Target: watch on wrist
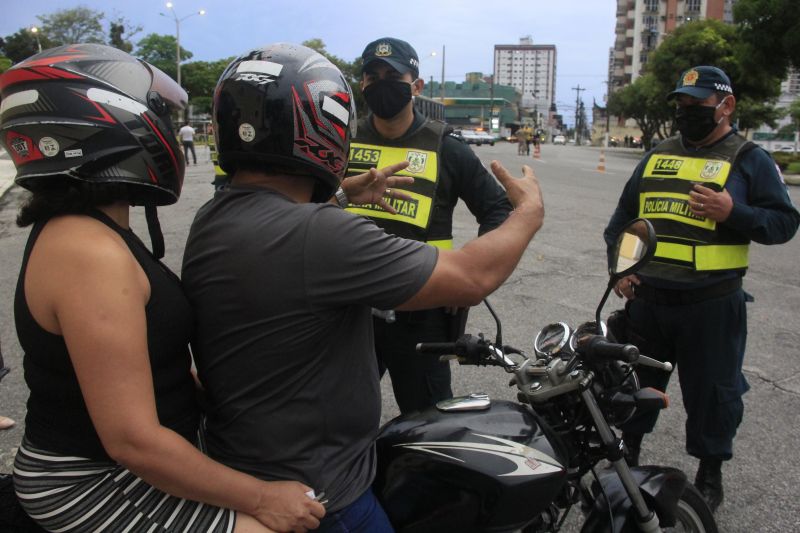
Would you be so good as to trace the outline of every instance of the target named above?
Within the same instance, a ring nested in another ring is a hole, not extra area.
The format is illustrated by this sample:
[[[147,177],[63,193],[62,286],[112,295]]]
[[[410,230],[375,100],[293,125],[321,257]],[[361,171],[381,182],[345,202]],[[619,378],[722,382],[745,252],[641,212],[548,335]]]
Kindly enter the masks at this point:
[[[349,200],[345,192],[342,187],[339,187],[335,193],[335,197],[339,206],[345,209],[349,204]]]

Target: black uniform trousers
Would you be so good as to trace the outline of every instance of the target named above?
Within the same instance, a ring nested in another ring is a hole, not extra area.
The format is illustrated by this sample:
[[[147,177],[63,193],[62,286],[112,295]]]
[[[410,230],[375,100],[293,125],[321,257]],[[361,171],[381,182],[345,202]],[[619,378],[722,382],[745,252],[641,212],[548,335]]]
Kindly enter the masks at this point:
[[[647,340],[641,348],[643,354],[671,363],[677,367],[687,419],[685,428],[687,453],[698,458],[714,457],[726,460],[731,459],[733,439],[743,416],[742,395],[750,388],[742,372],[747,332],[745,292],[740,288],[728,294],[699,302],[687,304],[657,303],[639,296],[628,303],[628,313],[632,329]],[[651,432],[655,425],[659,411],[655,410],[637,415],[622,427],[624,432],[642,434]],[[649,386],[665,391],[670,377],[669,373],[639,365],[637,369],[642,387]]]
[[[424,409],[441,400],[452,398],[450,362],[440,362],[439,356],[416,353],[416,345],[421,342],[444,342],[453,341],[452,324],[453,316],[447,314],[443,308],[409,312],[396,311],[394,323],[388,323],[382,318],[374,317],[375,346],[381,377],[388,368],[391,379],[395,398],[402,414]]]

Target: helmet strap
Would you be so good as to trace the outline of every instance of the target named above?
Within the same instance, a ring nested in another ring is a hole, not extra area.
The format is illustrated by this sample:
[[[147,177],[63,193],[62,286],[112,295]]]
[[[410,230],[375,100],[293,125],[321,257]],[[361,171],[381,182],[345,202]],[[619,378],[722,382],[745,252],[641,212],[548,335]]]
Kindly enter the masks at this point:
[[[151,241],[152,253],[156,259],[160,259],[164,257],[165,251],[165,246],[162,232],[157,213],[157,208],[155,204],[147,204],[145,207],[145,213],[150,239]]]

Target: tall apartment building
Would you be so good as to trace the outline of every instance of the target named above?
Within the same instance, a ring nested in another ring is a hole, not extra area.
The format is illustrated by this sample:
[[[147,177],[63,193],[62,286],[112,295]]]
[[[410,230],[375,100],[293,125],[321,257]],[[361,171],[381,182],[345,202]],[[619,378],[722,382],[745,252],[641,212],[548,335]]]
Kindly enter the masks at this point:
[[[776,128],[772,128],[765,124],[761,125],[753,134],[753,140],[758,144],[769,151],[778,150],[785,150],[794,147],[794,134],[782,136],[777,135],[778,131],[784,127],[792,123],[792,118],[788,114],[777,120]],[[796,68],[790,69],[786,79],[781,84],[781,93],[777,103],[777,107],[788,109],[794,101],[800,98],[800,69]]]
[[[615,43],[610,55],[609,66],[609,84],[612,91],[629,84],[641,75],[649,54],[663,41],[664,37],[686,21],[708,19],[716,19],[728,23],[733,23],[732,7],[736,0],[617,0],[617,21],[615,31]]]
[[[494,45],[494,63],[493,82],[498,85],[512,86],[520,92],[522,108],[536,109],[542,115],[548,112],[555,101],[556,79],[556,45],[534,45],[531,37],[523,37],[518,45]]]

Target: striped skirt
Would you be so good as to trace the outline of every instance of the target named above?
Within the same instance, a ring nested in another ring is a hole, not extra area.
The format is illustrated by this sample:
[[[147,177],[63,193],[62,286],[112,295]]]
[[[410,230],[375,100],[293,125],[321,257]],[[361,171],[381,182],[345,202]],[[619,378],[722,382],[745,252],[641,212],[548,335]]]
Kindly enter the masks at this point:
[[[231,533],[234,529],[235,515],[233,511],[175,497],[154,488],[118,464],[77,457],[69,457],[38,449],[25,439],[19,449],[14,466],[14,481],[16,493],[23,508],[41,526],[51,532],[112,532],[116,533],[197,532]]]

